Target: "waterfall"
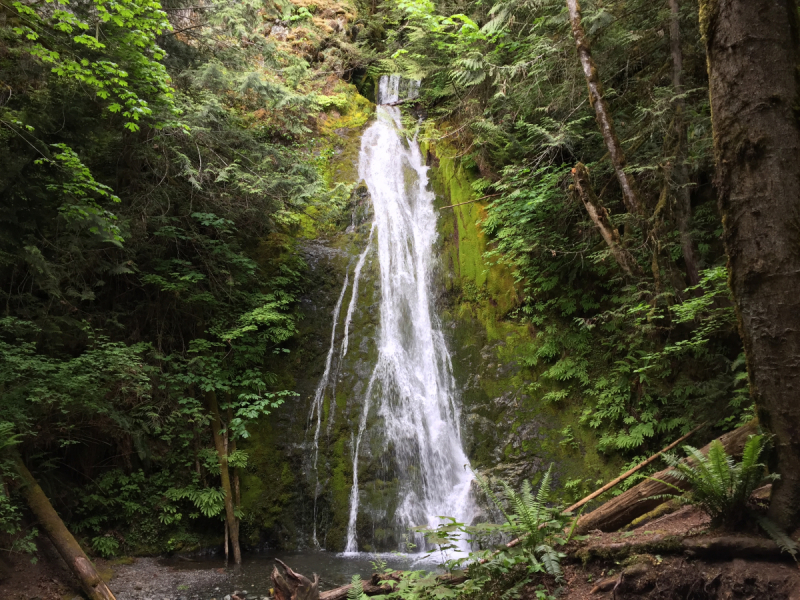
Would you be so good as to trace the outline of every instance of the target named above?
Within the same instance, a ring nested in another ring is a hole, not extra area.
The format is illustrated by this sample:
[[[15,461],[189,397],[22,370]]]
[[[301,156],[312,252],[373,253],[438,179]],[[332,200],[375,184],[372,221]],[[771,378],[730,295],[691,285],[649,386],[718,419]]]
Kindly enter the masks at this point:
[[[443,514],[464,522],[470,522],[473,508],[470,493],[472,475],[462,445],[459,424],[459,404],[448,351],[439,321],[434,311],[431,287],[434,245],[437,235],[433,193],[427,190],[427,170],[417,142],[402,135],[399,109],[385,104],[416,97],[419,83],[393,76],[380,78],[377,119],[363,134],[359,160],[359,175],[367,185],[373,206],[380,274],[380,323],[377,339],[378,354],[362,401],[360,418],[353,442],[353,485],[351,489],[346,552],[358,552],[356,524],[359,512],[359,459],[365,434],[372,435],[371,427],[377,428],[392,478],[398,481],[397,509],[394,514],[394,528],[405,531],[414,526],[437,527]],[[424,549],[424,540],[418,537],[416,543]]]
[[[380,105],[393,104],[398,103],[401,99],[406,100],[410,100],[418,97],[420,82],[421,81],[406,79],[398,75],[382,76],[379,81],[379,85],[377,97],[377,103]]]
[[[319,450],[319,439],[322,422],[323,401],[327,390],[331,382],[331,372],[336,343],[336,331],[344,298],[349,285],[349,268],[345,275],[345,279],[332,314],[332,324],[329,348],[327,353],[324,371],[317,385],[311,406],[309,421],[313,421],[316,415],[316,424],[313,441],[314,456],[313,465],[315,477],[312,543],[314,547],[319,548],[319,542],[317,538],[317,506],[319,482],[318,464]],[[347,352],[350,326],[357,301],[359,283],[364,265],[368,254],[371,248],[375,227],[373,222],[364,250],[360,255],[353,273],[353,285],[344,325],[344,334],[339,354],[339,366]],[[335,374],[332,395],[334,399],[330,404],[330,408],[327,420],[327,432],[329,433],[334,420],[335,400]]]
[[[312,421],[316,413],[316,427],[313,441],[314,451],[314,457],[313,468],[316,473],[319,453],[319,439],[322,417],[322,408],[324,394],[328,385],[335,346],[335,339],[336,329],[345,293],[349,283],[349,273],[346,273],[344,283],[333,311],[333,320],[330,343],[323,374],[317,386],[311,408],[311,412],[308,419]],[[318,475],[314,493],[313,531],[312,538],[312,542],[315,547],[319,546],[316,533],[316,519],[317,499]]]
[[[357,304],[358,288],[362,270],[366,261],[366,257],[371,247],[373,237],[375,229],[375,225],[373,222],[365,249],[360,256],[354,271],[354,283],[350,301],[346,315],[344,329],[344,335],[341,348],[341,355],[342,359],[347,353],[349,337],[349,330],[355,308]]]

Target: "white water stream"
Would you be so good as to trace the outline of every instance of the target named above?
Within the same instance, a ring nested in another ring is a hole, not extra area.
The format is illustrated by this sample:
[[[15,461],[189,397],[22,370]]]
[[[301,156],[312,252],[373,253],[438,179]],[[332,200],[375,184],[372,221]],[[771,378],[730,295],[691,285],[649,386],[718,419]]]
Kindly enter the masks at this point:
[[[363,133],[359,161],[359,175],[367,185],[373,206],[380,274],[380,324],[377,341],[378,357],[362,400],[362,411],[354,441],[352,486],[346,552],[358,552],[356,525],[359,511],[359,456],[370,413],[377,416],[386,455],[394,462],[394,472],[399,480],[399,495],[394,524],[399,530],[421,525],[436,528],[445,514],[468,524],[472,519],[473,507],[470,491],[472,476],[462,445],[459,423],[459,404],[448,351],[432,302],[431,281],[435,260],[433,253],[437,235],[434,196],[428,189],[427,169],[416,140],[403,135],[399,109],[385,104],[416,96],[419,84],[393,76],[381,78],[376,121]],[[356,297],[355,289],[347,321]],[[346,353],[347,335],[341,352]]]

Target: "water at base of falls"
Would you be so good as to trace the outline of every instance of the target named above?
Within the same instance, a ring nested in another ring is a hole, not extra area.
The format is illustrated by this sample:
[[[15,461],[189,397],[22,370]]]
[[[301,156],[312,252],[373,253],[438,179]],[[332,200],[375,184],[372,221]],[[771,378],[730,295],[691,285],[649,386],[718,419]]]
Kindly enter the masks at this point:
[[[397,481],[398,495],[393,527],[401,534],[407,534],[412,527],[436,528],[444,515],[469,524],[474,513],[470,490],[473,477],[462,444],[459,423],[459,403],[447,346],[432,304],[431,281],[435,261],[433,253],[437,233],[433,194],[428,189],[427,171],[417,141],[403,136],[399,108],[383,105],[377,107],[377,120],[363,133],[359,161],[359,174],[371,194],[380,273],[380,324],[377,338],[378,356],[364,394],[353,449],[353,478],[345,553],[358,552],[359,466],[365,435],[374,434],[367,428],[380,428],[388,480]],[[418,84],[395,76],[381,78],[378,102],[386,103],[416,96]],[[427,548],[424,538],[417,533],[414,540],[419,550]]]

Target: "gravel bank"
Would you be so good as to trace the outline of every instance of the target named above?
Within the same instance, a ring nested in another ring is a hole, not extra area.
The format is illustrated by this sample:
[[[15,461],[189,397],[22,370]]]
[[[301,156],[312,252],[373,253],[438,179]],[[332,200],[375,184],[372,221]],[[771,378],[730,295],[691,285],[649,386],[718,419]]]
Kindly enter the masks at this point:
[[[140,558],[130,565],[119,565],[114,568],[115,574],[110,584],[117,600],[209,600],[213,598],[224,600],[236,592],[230,574],[218,569],[205,569],[181,570],[162,565],[157,558]],[[249,600],[261,600],[261,597],[244,594],[239,590],[238,598]],[[210,595],[208,590],[213,590],[214,596]]]

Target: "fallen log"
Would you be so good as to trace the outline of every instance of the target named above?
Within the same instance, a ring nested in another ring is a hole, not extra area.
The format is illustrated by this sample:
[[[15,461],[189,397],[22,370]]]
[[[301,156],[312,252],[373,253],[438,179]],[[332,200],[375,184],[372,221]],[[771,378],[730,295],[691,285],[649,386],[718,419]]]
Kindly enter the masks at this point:
[[[19,456],[15,456],[16,468],[22,481],[21,490],[27,501],[28,505],[68,567],[78,579],[89,600],[115,600],[114,596],[100,576],[78,543],[69,531],[55,510],[44,492]]]
[[[571,513],[584,505],[590,501],[608,491],[623,481],[654,461],[662,455],[671,450],[680,443],[686,440],[705,425],[707,423],[703,423],[663,449],[610,482],[606,484],[596,491],[567,508],[564,512]]]
[[[372,596],[391,593],[393,587],[389,584],[374,584],[373,580],[367,581],[362,581],[362,588],[365,595]],[[351,583],[337,588],[323,592],[319,595],[319,600],[346,600],[348,593],[352,586]]]
[[[792,560],[792,556],[780,548],[777,543],[770,539],[740,534],[729,534],[725,535],[708,535],[693,537],[684,537],[676,535],[655,535],[642,540],[633,539],[610,543],[589,544],[567,553],[568,559],[580,561],[585,564],[594,560],[609,561],[621,561],[631,556],[647,554],[656,555],[674,555],[683,554],[691,558],[722,559],[747,558],[749,559]]]
[[[689,484],[667,474],[673,469],[669,468],[657,473],[650,479],[636,485],[615,498],[610,500],[579,519],[576,528],[576,533],[583,534],[593,530],[608,532],[617,530],[639,517],[649,512],[665,501],[657,497],[676,492],[673,486],[685,490],[689,489]],[[754,421],[718,438],[727,453],[736,457],[740,457],[747,439],[752,435],[757,433],[757,423]],[[708,454],[710,444],[701,449],[702,454]]]

